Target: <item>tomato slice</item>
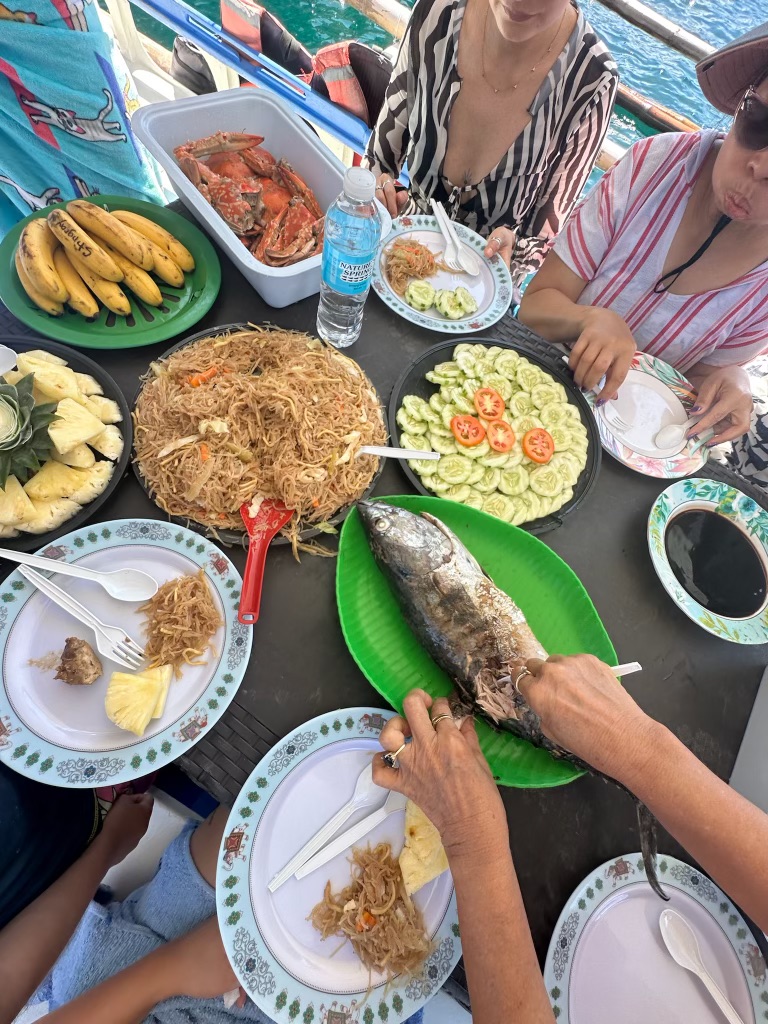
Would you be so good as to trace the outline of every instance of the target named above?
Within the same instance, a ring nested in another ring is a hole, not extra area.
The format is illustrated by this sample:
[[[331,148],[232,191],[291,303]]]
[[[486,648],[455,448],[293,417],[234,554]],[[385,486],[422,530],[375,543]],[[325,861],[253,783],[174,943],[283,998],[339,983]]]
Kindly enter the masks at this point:
[[[473,400],[475,407],[479,415],[487,420],[496,420],[501,418],[505,408],[505,403],[503,398],[498,392],[491,388],[482,388],[475,392]]]
[[[549,432],[542,428],[534,428],[525,434],[522,441],[522,445],[525,455],[533,461],[542,464],[549,462],[554,452],[554,442],[552,437]]]
[[[451,419],[451,430],[458,443],[466,447],[472,447],[479,444],[486,437],[486,431],[480,422],[474,417],[467,415],[455,416]]]
[[[489,423],[487,427],[487,439],[491,448],[497,452],[504,453],[511,451],[515,443],[515,434],[511,427],[504,420],[497,420]]]

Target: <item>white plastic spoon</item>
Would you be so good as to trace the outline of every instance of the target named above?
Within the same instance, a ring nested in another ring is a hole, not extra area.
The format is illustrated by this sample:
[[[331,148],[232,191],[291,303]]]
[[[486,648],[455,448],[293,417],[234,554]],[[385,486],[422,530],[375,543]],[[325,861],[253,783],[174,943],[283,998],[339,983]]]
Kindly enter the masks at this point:
[[[0,376],[12,370],[16,366],[17,354],[12,350],[6,346],[0,344]]]
[[[675,911],[667,909],[661,912],[659,922],[662,938],[671,956],[681,967],[692,972],[700,979],[723,1014],[730,1024],[744,1024],[743,1020],[718,986],[704,965],[695,933],[687,919]]]
[[[381,457],[412,460],[412,459],[427,460],[437,460],[441,458],[439,453],[432,451],[423,451],[387,446],[365,445],[358,450],[358,454],[367,454]]]
[[[655,436],[654,443],[658,449],[665,449],[670,448],[680,443],[684,440],[688,430],[698,422],[699,417],[689,417],[683,424],[671,423],[661,428]]]
[[[101,585],[108,594],[115,599],[132,602],[147,601],[157,593],[158,587],[157,581],[144,571],[130,568],[104,572],[37,555],[27,554],[8,549],[0,548],[0,558],[19,564],[41,569],[62,575],[66,575],[93,581]]]

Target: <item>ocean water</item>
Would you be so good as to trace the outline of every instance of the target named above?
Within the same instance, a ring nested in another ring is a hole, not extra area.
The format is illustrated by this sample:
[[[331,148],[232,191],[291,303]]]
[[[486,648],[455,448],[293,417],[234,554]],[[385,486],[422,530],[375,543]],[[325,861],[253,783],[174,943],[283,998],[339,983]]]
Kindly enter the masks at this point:
[[[693,63],[625,22],[595,0],[583,0],[582,6],[588,19],[609,46],[619,66],[623,80],[646,96],[684,114],[703,126],[718,127],[728,120],[707,103],[698,88]],[[265,6],[312,52],[325,43],[347,39],[356,39],[381,46],[390,45],[392,38],[359,13],[339,0],[266,0]],[[768,18],[767,0],[644,0],[654,9],[714,45],[720,47]],[[167,45],[172,41],[171,34],[142,12],[134,10],[142,30]],[[634,123],[617,116],[612,126],[611,137],[626,143],[637,136]],[[219,17],[218,0],[187,0],[202,13],[217,21]]]

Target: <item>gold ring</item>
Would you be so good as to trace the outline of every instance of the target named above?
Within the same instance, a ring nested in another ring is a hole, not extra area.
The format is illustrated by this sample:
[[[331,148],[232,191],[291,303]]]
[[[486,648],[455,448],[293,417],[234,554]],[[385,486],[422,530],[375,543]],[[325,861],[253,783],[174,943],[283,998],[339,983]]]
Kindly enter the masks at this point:
[[[448,713],[444,713],[439,715],[432,719],[432,724],[434,728],[440,721],[448,719],[453,720],[453,715]]]
[[[394,752],[385,752],[382,756],[382,760],[390,767],[396,770],[399,769],[398,756],[401,754],[408,744],[404,743]]]

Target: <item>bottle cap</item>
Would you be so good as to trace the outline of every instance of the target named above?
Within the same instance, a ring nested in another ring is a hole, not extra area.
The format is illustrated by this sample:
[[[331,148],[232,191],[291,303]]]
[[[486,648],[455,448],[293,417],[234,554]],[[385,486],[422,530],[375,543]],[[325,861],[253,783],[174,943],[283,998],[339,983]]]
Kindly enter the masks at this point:
[[[346,170],[343,182],[343,189],[347,197],[355,201],[364,202],[373,200],[375,193],[375,176],[370,170],[360,167],[351,167]]]

